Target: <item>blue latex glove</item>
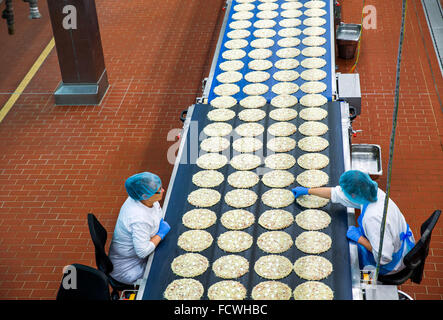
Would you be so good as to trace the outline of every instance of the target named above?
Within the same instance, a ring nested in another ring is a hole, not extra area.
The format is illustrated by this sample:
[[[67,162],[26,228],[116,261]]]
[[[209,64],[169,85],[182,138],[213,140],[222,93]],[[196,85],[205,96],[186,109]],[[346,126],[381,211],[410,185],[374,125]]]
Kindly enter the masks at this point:
[[[297,198],[304,195],[308,195],[308,192],[309,188],[301,187],[296,187],[291,190],[295,197],[296,198]]]
[[[162,219],[161,219],[159,227],[159,229],[156,235],[160,236],[161,239],[163,240],[163,239],[170,230],[171,228],[170,226],[167,222]]]
[[[358,240],[362,235],[360,229],[354,226],[350,226],[348,229],[347,234],[346,233],[347,238],[351,240],[351,241],[358,242]]]

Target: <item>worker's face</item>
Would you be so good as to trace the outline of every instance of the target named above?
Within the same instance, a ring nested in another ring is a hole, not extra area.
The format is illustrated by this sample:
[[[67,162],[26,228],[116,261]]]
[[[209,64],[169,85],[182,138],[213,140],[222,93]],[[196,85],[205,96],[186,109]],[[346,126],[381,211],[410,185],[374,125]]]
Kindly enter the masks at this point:
[[[160,201],[163,197],[164,193],[165,190],[163,188],[159,188],[161,189],[156,192],[158,193],[156,193],[152,196],[151,196],[150,200],[152,200],[152,202]]]

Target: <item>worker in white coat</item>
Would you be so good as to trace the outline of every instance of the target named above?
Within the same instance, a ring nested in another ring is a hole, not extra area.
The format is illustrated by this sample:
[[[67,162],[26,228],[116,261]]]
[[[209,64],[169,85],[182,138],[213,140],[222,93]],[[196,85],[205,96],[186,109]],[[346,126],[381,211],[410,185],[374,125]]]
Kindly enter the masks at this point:
[[[347,207],[357,208],[361,210],[358,220],[358,226],[349,226],[347,233],[347,238],[358,244],[359,261],[361,269],[374,269],[378,258],[381,225],[383,217],[384,205],[386,193],[379,189],[377,183],[370,178],[368,174],[362,172],[357,170],[350,170],[341,175],[338,186],[332,188],[328,187],[312,188],[297,187],[291,190],[296,198],[305,195],[314,195],[330,199],[334,203],[339,203]],[[397,273],[404,268],[403,257],[411,250],[415,243],[413,235],[401,212],[395,203],[389,198],[379,272],[381,275]]]
[[[159,203],[163,196],[164,192],[160,178],[156,175],[148,172],[144,172],[134,175],[128,178],[125,183],[125,187],[129,196],[124,203],[120,210],[109,251],[109,257],[113,264],[113,272],[109,275],[118,281],[127,284],[132,284],[142,277],[146,266],[147,258],[155,249],[160,242],[170,230],[169,224],[163,220],[163,213]]]

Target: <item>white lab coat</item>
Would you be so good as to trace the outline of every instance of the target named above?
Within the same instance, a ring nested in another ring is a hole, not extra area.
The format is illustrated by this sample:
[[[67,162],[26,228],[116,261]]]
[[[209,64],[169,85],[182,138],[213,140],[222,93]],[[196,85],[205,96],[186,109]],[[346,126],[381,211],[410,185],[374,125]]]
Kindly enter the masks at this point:
[[[163,216],[162,210],[159,203],[155,202],[152,208],[147,207],[140,202],[128,197],[121,208],[115,228],[109,252],[109,257],[113,264],[113,271],[110,275],[116,280],[128,284],[132,284],[142,277],[146,266],[147,256],[154,251],[155,245],[149,240],[158,232],[160,221]]]
[[[401,249],[402,242],[400,239],[400,233],[407,231],[407,224],[403,215],[395,203],[389,198],[386,220],[381,259],[380,264],[384,265],[390,262],[394,253]],[[380,188],[377,192],[377,201],[368,205],[363,218],[361,226],[363,229],[366,237],[369,241],[373,249],[372,252],[375,260],[377,260],[380,237],[380,229],[382,221],[384,208],[384,203],[386,195]],[[335,203],[340,203],[345,206],[363,210],[363,206],[352,202],[345,196],[340,186],[331,189],[331,201]],[[404,269],[403,258],[407,253],[408,249],[405,242],[401,260],[389,274],[397,272]],[[413,235],[409,238],[414,244],[415,242]]]

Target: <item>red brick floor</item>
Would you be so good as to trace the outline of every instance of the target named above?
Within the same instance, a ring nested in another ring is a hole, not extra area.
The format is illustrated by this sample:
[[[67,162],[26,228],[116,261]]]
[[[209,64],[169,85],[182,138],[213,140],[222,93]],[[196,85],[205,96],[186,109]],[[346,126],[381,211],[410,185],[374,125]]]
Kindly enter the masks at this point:
[[[61,79],[55,49],[50,55],[20,98],[0,125],[0,278],[0,299],[54,299],[58,288],[63,266],[76,262],[95,266],[94,253],[86,223],[86,214],[93,211],[108,230],[111,237],[120,206],[126,197],[123,182],[131,174],[146,170],[157,172],[167,186],[172,167],[166,160],[166,152],[173,142],[166,139],[169,129],[182,127],[178,118],[181,111],[191,105],[200,94],[201,81],[208,73],[221,21],[221,0],[210,0],[203,6],[199,0],[128,1],[96,0],[106,64],[111,86],[101,105],[96,107],[55,107],[52,93]],[[409,0],[408,16],[402,66],[399,114],[392,181],[391,196],[404,213],[417,239],[420,225],[434,210],[443,208],[442,185],[442,114],[426,56],[425,45],[428,51],[439,91],[443,93],[443,82],[419,0]],[[365,3],[377,8],[377,29],[363,31],[362,51],[356,72],[360,73],[362,96],[362,115],[355,120],[354,128],[364,130],[353,142],[379,144],[382,148],[383,169],[386,173],[394,98],[395,72],[400,21],[400,1],[371,0]],[[37,22],[27,20],[26,5],[16,0],[16,35],[12,38],[6,35],[5,26],[0,24],[0,105],[4,102],[20,81],[51,38],[51,30],[45,1],[39,1],[44,18]],[[407,283],[400,288],[417,299],[443,299],[443,226],[441,220],[434,231],[422,285]],[[343,0],[343,21],[360,23],[361,0]],[[352,61],[338,60],[339,70],[345,72],[351,67]],[[383,189],[386,185],[386,174],[377,181]],[[425,46],[422,41],[418,21],[423,29]]]

